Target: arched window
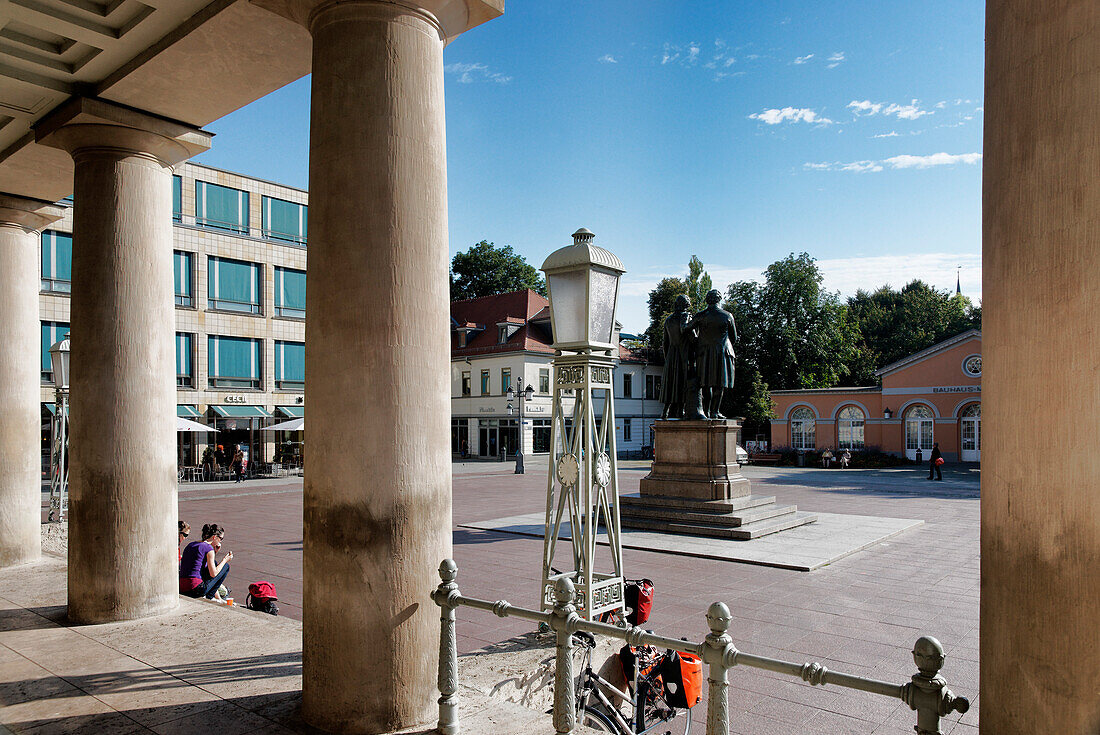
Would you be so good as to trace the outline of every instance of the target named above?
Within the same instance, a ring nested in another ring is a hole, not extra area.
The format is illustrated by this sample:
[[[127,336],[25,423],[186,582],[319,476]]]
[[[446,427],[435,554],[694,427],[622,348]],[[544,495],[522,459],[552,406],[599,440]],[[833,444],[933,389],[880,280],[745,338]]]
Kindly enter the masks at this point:
[[[847,406],[839,412],[837,422],[838,446],[843,449],[863,449],[865,445],[865,414],[861,409],[855,406]]]
[[[930,455],[933,443],[933,425],[934,415],[930,408],[924,405],[918,404],[909,408],[905,415],[906,454],[910,459],[914,459],[918,450],[922,452],[922,459],[927,459]]]
[[[961,415],[962,418],[981,418],[981,403],[975,403],[965,408]]]
[[[791,433],[792,447],[799,450],[813,450],[815,446],[815,417],[812,411],[805,407],[799,407],[791,413]]]
[[[981,403],[974,403],[967,406],[960,414],[961,461],[980,462],[981,438]]]

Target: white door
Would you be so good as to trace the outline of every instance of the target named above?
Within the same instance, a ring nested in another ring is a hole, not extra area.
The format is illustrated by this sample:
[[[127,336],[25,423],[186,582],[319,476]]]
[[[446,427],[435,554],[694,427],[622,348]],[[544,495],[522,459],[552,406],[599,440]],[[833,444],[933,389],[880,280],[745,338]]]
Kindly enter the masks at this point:
[[[915,406],[906,413],[905,429],[906,457],[914,461],[917,457],[917,451],[921,450],[921,461],[928,461],[930,457],[934,440],[933,435],[933,415],[930,409],[924,406]]]
[[[979,403],[969,407],[963,412],[961,420],[961,453],[960,460],[968,462],[980,462],[981,438],[981,408]]]

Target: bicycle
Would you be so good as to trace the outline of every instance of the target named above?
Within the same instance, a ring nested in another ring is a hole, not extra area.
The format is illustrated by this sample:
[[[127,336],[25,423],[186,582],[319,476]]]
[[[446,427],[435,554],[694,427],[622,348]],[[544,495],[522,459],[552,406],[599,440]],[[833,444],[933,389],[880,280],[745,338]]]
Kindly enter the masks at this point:
[[[635,659],[633,688],[628,681],[627,689],[633,689],[634,695],[620,690],[593,670],[591,664],[591,654],[597,643],[591,634],[582,631],[573,634],[573,643],[581,649],[581,673],[576,686],[576,722],[595,731],[617,735],[642,735],[648,733],[658,734],[657,728],[670,723],[669,729],[660,731],[659,735],[687,735],[690,728],[690,709],[676,708],[668,704],[660,672],[665,659],[674,653],[670,650],[646,664],[644,671],[639,671],[638,658]],[[605,689],[630,705],[631,715],[629,721],[604,693]],[[594,697],[599,707],[589,702]],[[685,717],[677,718],[682,713]]]

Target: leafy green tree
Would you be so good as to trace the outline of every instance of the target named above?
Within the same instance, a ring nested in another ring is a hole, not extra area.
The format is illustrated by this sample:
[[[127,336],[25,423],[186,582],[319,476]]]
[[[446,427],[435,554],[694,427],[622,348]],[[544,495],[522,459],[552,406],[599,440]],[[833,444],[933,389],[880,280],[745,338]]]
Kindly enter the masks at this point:
[[[687,286],[684,279],[669,277],[661,280],[649,294],[648,303],[650,322],[645,334],[648,343],[651,349],[658,350],[662,349],[663,327],[665,319],[672,313],[676,297],[682,294],[687,294]]]
[[[689,261],[689,273],[685,281],[686,291],[690,304],[690,310],[693,315],[706,307],[705,296],[713,287],[711,277],[703,268],[703,263],[697,256],[692,255]]]
[[[457,253],[452,260],[450,272],[450,295],[452,300],[469,299],[527,289],[531,289],[542,295],[546,294],[545,282],[539,272],[509,246],[496,247],[493,243],[483,240],[464,252]]]
[[[870,293],[861,290],[848,299],[848,307],[861,333],[860,359],[851,364],[851,373],[845,382],[852,385],[872,385],[876,383],[875,370],[967,330],[981,327],[981,308],[973,306],[966,296],[938,290],[919,280],[914,280],[898,291],[885,285]]]

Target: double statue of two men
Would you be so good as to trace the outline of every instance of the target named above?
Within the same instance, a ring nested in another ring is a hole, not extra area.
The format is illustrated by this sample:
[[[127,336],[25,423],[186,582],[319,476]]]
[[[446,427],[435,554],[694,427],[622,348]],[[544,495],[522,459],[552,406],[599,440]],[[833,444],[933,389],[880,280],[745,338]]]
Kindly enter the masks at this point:
[[[673,313],[664,322],[663,346],[665,358],[660,397],[663,406],[662,418],[695,420],[724,419],[720,412],[721,401],[725,390],[734,386],[734,356],[733,343],[737,338],[736,327],[732,315],[720,307],[721,295],[718,290],[712,290],[705,296],[706,308],[691,318],[688,313],[689,301],[683,294],[677,297]]]

